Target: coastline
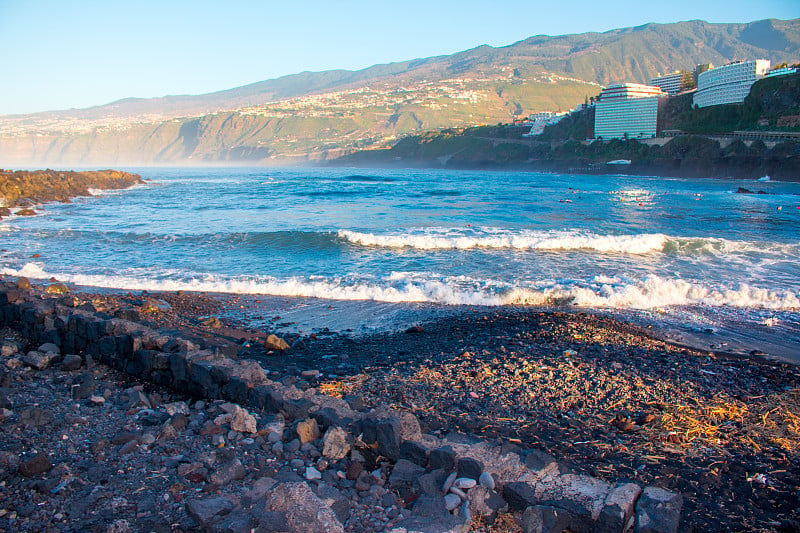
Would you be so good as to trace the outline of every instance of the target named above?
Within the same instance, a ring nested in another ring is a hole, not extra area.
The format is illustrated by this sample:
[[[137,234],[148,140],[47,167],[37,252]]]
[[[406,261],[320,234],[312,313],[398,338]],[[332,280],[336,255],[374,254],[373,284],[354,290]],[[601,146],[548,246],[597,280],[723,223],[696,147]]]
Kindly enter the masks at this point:
[[[355,395],[369,406],[388,404],[416,414],[426,431],[441,435],[453,431],[545,450],[577,471],[603,479],[631,479],[682,493],[685,499],[683,530],[769,530],[794,515],[800,475],[794,467],[800,447],[800,368],[784,363],[684,347],[657,338],[645,328],[589,313],[509,309],[463,309],[424,321],[423,314],[399,317],[393,326],[366,332],[327,330],[323,302],[295,313],[311,313],[313,319],[298,325],[290,311],[301,302],[285,298],[284,307],[270,308],[268,298],[255,295],[221,295],[183,292],[150,293],[104,290],[70,293],[76,305],[136,321],[162,331],[178,333],[242,359],[256,359],[274,381],[337,395]],[[265,350],[262,343],[270,333],[282,333],[292,347],[285,352]],[[252,314],[275,310],[254,327]],[[302,333],[287,335],[283,332],[302,326]]]

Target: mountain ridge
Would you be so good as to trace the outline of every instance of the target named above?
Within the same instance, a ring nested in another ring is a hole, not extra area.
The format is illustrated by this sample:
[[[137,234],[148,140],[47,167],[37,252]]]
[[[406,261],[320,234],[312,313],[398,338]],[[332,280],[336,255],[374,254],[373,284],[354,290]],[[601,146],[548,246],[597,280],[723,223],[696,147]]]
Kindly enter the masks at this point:
[[[649,77],[702,63],[724,64],[735,59],[762,57],[777,62],[796,62],[800,54],[800,20],[767,19],[746,23],[715,24],[697,20],[666,24],[651,23],[601,32],[554,36],[536,35],[502,47],[483,45],[452,54],[375,65],[359,70],[308,71],[200,95],[174,95],[156,98],[127,98],[92,108],[0,117],[0,164],[31,162],[42,164],[93,164],[197,162],[227,161],[231,157],[244,157],[251,161],[282,158],[319,159],[356,149],[390,143],[401,136],[430,129],[498,123],[529,112],[572,108],[607,84],[620,81],[647,82]]]

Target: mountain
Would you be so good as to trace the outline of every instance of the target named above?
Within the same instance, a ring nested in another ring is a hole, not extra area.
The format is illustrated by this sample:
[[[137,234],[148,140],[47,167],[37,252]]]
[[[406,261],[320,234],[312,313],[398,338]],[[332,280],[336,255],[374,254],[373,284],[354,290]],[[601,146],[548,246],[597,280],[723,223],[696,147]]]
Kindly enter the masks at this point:
[[[0,165],[45,164],[153,164],[322,159],[359,149],[386,145],[407,134],[447,127],[460,127],[511,121],[513,117],[543,110],[567,110],[600,92],[600,87],[616,81],[646,82],[650,77],[703,63],[723,64],[737,59],[760,58],[793,63],[800,59],[800,19],[768,20],[738,24],[712,24],[701,21],[646,25],[597,33],[557,36],[535,36],[504,47],[481,46],[455,54],[374,66],[360,71],[306,72],[203,95],[183,95],[149,99],[131,98],[87,109],[0,117]]]

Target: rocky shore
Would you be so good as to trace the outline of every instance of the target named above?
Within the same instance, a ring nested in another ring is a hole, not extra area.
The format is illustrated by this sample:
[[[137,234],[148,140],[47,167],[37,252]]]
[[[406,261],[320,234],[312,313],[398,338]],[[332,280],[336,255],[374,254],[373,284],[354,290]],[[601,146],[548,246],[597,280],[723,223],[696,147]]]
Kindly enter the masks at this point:
[[[321,331],[282,338],[231,319],[248,298],[176,293],[155,294],[79,294],[56,282],[37,289],[18,279],[0,288],[3,330],[0,399],[0,527],[7,530],[97,531],[561,531],[797,531],[800,482],[800,369],[756,357],[744,358],[670,345],[628,325],[583,314],[510,311],[464,313],[397,332],[353,337]]]
[[[10,208],[17,207],[21,208],[16,214],[27,215],[36,214],[31,208],[37,204],[54,201],[65,202],[76,196],[92,196],[90,189],[124,189],[143,182],[139,175],[114,170],[86,171],[81,172],[48,170],[30,171],[13,171],[0,169],[0,207],[3,211],[0,216],[6,216],[11,214]]]

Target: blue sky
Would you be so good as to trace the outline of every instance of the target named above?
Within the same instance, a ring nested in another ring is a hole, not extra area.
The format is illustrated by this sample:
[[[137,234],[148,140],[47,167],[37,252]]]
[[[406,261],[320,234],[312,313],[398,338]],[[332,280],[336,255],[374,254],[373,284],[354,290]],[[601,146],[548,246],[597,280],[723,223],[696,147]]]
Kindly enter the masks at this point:
[[[505,0],[497,2],[462,0],[342,1],[150,0],[75,0],[0,0],[0,66],[3,80],[0,84],[0,115],[98,105],[129,96],[145,97],[212,92],[307,70],[358,69],[381,63],[452,53],[484,44],[502,46],[538,34],[555,35],[607,30],[653,22],[670,22],[698,19],[714,22],[746,22],[766,18],[800,18],[800,3],[796,0],[676,0],[660,2],[618,0],[613,10],[599,10],[605,2],[566,0],[557,1]]]

